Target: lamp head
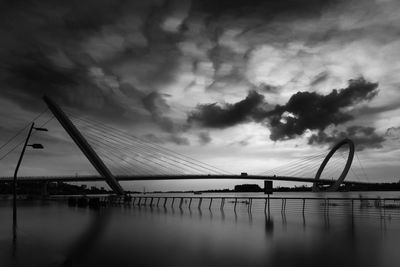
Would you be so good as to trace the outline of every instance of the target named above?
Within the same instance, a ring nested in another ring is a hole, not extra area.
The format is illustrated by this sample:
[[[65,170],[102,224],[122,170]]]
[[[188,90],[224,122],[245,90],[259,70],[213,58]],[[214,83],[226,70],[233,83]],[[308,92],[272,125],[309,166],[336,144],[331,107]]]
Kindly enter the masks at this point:
[[[34,127],[35,130],[40,131],[48,131],[48,129],[39,127]]]
[[[30,146],[34,149],[43,149],[44,148],[42,144],[32,144],[27,146]]]

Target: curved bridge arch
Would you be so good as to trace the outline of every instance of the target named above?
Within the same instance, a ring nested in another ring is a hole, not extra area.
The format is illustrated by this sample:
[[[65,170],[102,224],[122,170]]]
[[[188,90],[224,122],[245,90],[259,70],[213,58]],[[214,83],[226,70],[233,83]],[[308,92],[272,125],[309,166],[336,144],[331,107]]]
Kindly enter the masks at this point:
[[[318,181],[325,167],[330,159],[337,150],[344,145],[347,144],[349,145],[349,153],[346,164],[341,174],[336,182],[332,185],[328,187],[325,191],[337,191],[341,184],[343,182],[349,171],[353,160],[355,148],[355,146],[352,140],[348,139],[344,139],[335,145],[330,151],[320,166],[315,176],[315,182],[314,182],[312,190],[315,192],[321,191],[320,187],[318,185]]]

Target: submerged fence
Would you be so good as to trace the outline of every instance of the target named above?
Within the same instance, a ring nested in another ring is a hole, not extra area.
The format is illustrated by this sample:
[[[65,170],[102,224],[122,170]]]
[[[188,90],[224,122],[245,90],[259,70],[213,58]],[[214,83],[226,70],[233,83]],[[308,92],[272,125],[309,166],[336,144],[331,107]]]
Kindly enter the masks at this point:
[[[74,205],[84,205],[104,206],[111,205],[128,205],[134,207],[138,207],[182,209],[204,209],[215,210],[213,209],[240,211],[254,212],[275,213],[279,212],[283,214],[289,213],[292,214],[316,214],[323,213],[327,215],[342,215],[346,216],[350,215],[360,217],[369,217],[373,216],[395,218],[400,219],[400,198],[364,198],[360,197],[356,198],[330,197],[275,197],[269,196],[261,197],[217,196],[189,196],[147,195],[139,195],[141,196],[123,197],[118,197],[112,196],[96,198],[88,198],[86,202],[81,198],[73,200],[69,199],[69,204]]]

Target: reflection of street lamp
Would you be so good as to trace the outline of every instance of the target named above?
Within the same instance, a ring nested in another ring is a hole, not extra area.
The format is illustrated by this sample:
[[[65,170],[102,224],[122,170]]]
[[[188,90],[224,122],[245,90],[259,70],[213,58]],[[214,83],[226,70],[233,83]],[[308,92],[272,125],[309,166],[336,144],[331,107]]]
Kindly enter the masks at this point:
[[[28,135],[26,139],[21,153],[15,170],[13,180],[13,203],[14,211],[17,209],[16,208],[16,194],[17,180],[17,176],[18,170],[22,161],[23,156],[27,146],[29,146],[33,148],[34,149],[43,149],[43,145],[39,144],[28,144],[33,128],[34,129],[38,131],[48,131],[48,130],[44,128],[34,127],[34,123],[32,123]],[[15,215],[15,211],[14,213],[14,217]]]

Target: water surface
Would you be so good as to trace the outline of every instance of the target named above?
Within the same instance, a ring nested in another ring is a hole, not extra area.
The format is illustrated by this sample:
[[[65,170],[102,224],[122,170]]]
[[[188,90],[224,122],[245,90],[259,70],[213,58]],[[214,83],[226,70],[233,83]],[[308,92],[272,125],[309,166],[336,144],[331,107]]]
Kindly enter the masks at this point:
[[[172,199],[168,199],[165,209],[162,205],[150,207],[148,198],[144,206],[117,206],[99,210],[92,210],[87,208],[69,207],[65,202],[55,201],[22,201],[18,203],[18,216],[16,232],[13,231],[11,202],[5,201],[0,202],[0,215],[2,219],[0,226],[0,266],[215,266],[400,266],[400,256],[396,249],[400,235],[400,210],[395,208],[396,202],[391,203],[392,207],[386,209],[375,207],[373,201],[356,201],[352,208],[349,201],[332,201],[327,204],[323,201],[306,201],[304,213],[302,207],[303,203],[298,200],[287,200],[284,212],[281,199],[272,200],[267,210],[264,200],[254,200],[251,210],[247,201],[240,200],[235,211],[233,201],[227,199],[222,210],[220,200],[214,200],[209,209],[209,200],[204,199],[199,210],[197,198],[193,200],[189,210],[189,199],[184,199],[179,209],[180,199],[176,199],[172,207]],[[400,194],[396,192],[375,192],[362,195],[366,197],[395,197]],[[310,193],[280,193],[273,196],[315,196]],[[322,196],[334,197],[344,196],[340,194],[330,194]],[[240,194],[236,196],[254,196],[254,194]],[[178,194],[174,197],[191,196]],[[359,192],[350,194],[358,197]],[[234,195],[220,194],[225,197]]]

